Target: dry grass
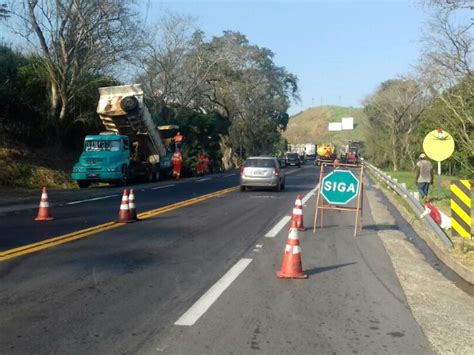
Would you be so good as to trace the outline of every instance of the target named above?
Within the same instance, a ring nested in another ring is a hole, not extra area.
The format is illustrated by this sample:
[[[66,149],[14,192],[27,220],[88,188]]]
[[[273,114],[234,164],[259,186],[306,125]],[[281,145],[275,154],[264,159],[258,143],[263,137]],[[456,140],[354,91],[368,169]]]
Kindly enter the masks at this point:
[[[350,139],[362,140],[361,125],[360,123],[363,117],[362,109],[348,107],[326,106],[322,106],[308,109],[290,118],[287,129],[283,136],[291,143],[331,143],[337,146],[344,144]],[[354,117],[355,129],[351,131],[332,132],[328,132],[328,122],[340,122],[342,117]]]
[[[77,154],[64,152],[59,153],[50,149],[43,149],[31,150],[23,146],[18,145],[15,147],[0,147],[0,159],[3,169],[0,169],[0,187],[9,188],[24,188],[29,189],[44,186],[56,188],[71,188],[76,186],[74,182],[70,179],[70,173]]]

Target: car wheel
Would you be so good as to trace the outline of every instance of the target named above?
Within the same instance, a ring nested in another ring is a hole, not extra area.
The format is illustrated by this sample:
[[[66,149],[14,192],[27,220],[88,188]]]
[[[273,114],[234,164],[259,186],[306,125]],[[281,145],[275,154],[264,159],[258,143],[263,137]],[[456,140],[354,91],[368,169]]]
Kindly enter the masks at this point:
[[[242,185],[240,185],[240,191],[242,192],[246,191],[246,187]]]

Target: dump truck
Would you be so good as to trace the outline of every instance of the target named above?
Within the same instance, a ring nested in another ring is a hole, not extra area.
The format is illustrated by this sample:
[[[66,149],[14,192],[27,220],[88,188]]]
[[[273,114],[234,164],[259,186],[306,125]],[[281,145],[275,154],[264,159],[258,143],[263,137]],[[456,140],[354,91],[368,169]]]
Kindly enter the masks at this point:
[[[140,178],[149,181],[157,181],[160,177],[160,173],[171,169],[171,151],[166,145],[160,134],[159,128],[155,125],[143,99],[143,91],[140,84],[127,85],[98,88],[100,96],[97,108],[97,112],[105,130],[97,135],[89,135],[85,137],[83,151],[78,162],[74,165],[71,177],[76,181],[80,188],[87,188],[92,182],[107,182],[113,184],[127,184],[130,180]]]

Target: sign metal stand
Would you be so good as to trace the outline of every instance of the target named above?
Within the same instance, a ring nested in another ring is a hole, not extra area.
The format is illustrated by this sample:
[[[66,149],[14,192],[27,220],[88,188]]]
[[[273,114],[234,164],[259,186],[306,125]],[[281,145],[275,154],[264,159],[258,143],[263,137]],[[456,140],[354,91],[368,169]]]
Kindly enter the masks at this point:
[[[320,228],[324,227],[324,210],[337,210],[349,212],[355,212],[354,238],[362,229],[363,203],[363,187],[364,167],[359,165],[351,164],[338,164],[334,172],[351,170],[354,169],[360,169],[359,174],[359,182],[357,190],[357,200],[356,207],[343,207],[350,201],[339,203],[325,203],[326,198],[321,192],[324,186],[321,185],[317,194],[313,230],[313,234],[316,234],[316,228],[318,217],[320,217]],[[323,184],[326,177],[331,174],[325,175],[325,168],[329,165],[325,163],[321,165],[319,181]],[[345,168],[345,170],[339,169],[340,168]]]

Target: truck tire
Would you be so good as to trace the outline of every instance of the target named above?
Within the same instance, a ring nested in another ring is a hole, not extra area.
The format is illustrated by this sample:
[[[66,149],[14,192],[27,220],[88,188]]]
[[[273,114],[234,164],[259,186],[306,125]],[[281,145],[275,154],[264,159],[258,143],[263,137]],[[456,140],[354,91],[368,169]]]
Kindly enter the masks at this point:
[[[129,180],[129,176],[128,167],[125,165],[123,165],[122,168],[122,176],[120,180],[118,182],[119,185],[124,186],[128,184]]]
[[[83,189],[81,188],[87,188],[89,187],[91,182],[90,181],[82,180],[78,180],[77,183],[79,187],[79,188]]]
[[[137,109],[139,105],[138,100],[135,96],[127,96],[123,98],[120,103],[120,108],[121,106],[122,110],[128,113],[132,112]]]

